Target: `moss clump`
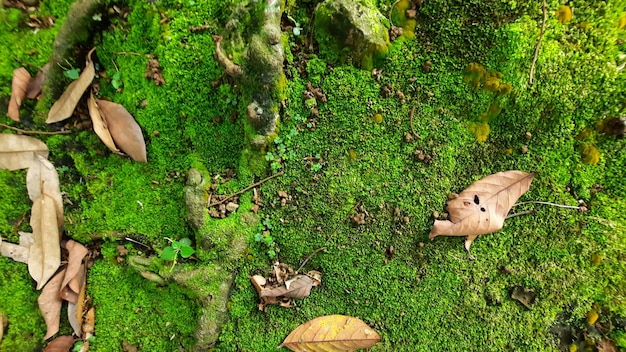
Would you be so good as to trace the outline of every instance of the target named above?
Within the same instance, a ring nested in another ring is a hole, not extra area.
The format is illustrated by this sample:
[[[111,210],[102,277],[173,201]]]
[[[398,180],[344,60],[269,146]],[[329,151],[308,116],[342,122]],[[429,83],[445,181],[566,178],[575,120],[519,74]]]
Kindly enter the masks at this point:
[[[411,8],[411,1],[407,0],[401,0],[396,2],[392,10],[391,15],[391,24],[397,26],[402,27],[402,35],[408,38],[412,38],[415,37],[415,31],[417,24],[417,19],[408,18],[405,12]]]

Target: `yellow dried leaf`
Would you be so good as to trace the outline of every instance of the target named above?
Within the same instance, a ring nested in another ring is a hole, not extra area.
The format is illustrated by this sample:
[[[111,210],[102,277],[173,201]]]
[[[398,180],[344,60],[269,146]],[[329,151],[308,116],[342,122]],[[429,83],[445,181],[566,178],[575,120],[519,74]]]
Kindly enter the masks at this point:
[[[100,111],[113,140],[118,148],[130,156],[134,160],[140,162],[147,162],[146,149],[145,143],[141,129],[133,117],[122,105],[104,100],[96,99],[96,103]]]
[[[492,233],[502,228],[506,217],[511,208],[519,198],[523,194],[528,190],[535,175],[517,170],[511,171],[501,172],[487,176],[475,182],[453,199],[448,201],[447,206],[450,220],[435,220],[433,227],[429,235],[431,240],[440,235],[451,236],[468,236],[465,246],[468,251],[472,242],[478,235]]]
[[[95,68],[90,56],[95,49],[94,47],[87,55],[87,63],[79,78],[70,84],[58,100],[54,103],[49,112],[46,123],[55,123],[67,119],[72,115],[74,110],[80,99],[86,90],[91,84],[94,78],[95,72]]]
[[[45,194],[43,194],[33,202],[30,224],[32,228],[33,232],[34,243],[31,245],[28,264],[28,269],[31,276],[37,283],[37,290],[41,289],[45,284],[54,274],[60,265],[60,238],[55,205],[54,200]]]
[[[107,123],[104,118],[96,101],[91,93],[88,102],[88,108],[92,123],[94,131],[96,134],[107,147],[116,154],[123,155],[123,153],[119,150],[115,144],[108,128]]]
[[[306,352],[327,351],[342,352],[355,351],[359,349],[366,349],[371,347],[381,340],[379,334],[358,318],[341,315],[330,315],[317,318],[303,324],[294,329],[278,348],[285,347],[297,352]]]
[[[35,138],[21,135],[5,134],[0,134],[0,169],[14,170],[28,168],[33,161],[33,153],[40,155],[47,158],[49,152],[46,144]]]
[[[19,122],[20,120],[19,111],[21,104],[27,93],[27,87],[31,78],[30,74],[28,72],[25,68],[21,67],[13,71],[12,88],[11,97],[9,103],[7,115],[13,120]]]

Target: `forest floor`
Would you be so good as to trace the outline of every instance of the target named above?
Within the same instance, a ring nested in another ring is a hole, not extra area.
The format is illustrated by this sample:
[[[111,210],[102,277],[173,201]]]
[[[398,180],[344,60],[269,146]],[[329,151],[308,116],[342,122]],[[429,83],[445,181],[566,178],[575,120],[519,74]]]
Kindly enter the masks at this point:
[[[142,242],[158,254],[173,239],[195,236],[185,219],[184,176],[192,166],[212,174],[215,194],[231,194],[271,174],[284,172],[255,189],[262,202],[250,190],[238,197],[239,208],[225,219],[213,219],[209,226],[237,225],[249,235],[247,252],[233,270],[236,274],[228,306],[229,315],[214,351],[271,351],[297,326],[321,315],[342,314],[358,317],[378,331],[383,339],[371,351],[496,350],[592,350],[610,343],[626,348],[626,140],[596,131],[605,118],[626,116],[626,2],[577,0],[571,21],[555,15],[562,2],[547,0],[545,31],[536,61],[533,84],[528,83],[543,20],[542,2],[424,0],[413,23],[404,19],[404,35],[394,39],[385,58],[374,64],[377,70],[357,68],[315,45],[311,21],[315,1],[289,1],[284,15],[286,96],[279,129],[262,160],[264,170],[251,169],[244,136],[248,133],[242,87],[226,76],[216,60],[212,36],[222,32],[237,0],[129,0],[102,14],[104,29],[95,38],[100,94],[126,107],[137,120],[147,141],[147,165],[110,153],[90,128],[75,127],[80,118],[48,127],[34,102],[23,103],[21,124],[2,117],[0,122],[28,130],[68,130],[72,133],[38,137],[50,147],[50,161],[57,167],[65,203],[65,235],[101,252],[88,274],[87,292],[97,310],[93,351],[118,351],[129,345],[144,351],[173,351],[192,347],[199,306],[176,284],[161,286],[147,280],[121,260],[117,245],[123,245],[133,254],[145,253]],[[586,212],[535,205],[522,206],[537,213],[507,219],[502,230],[476,239],[468,256],[461,237],[428,238],[435,212],[444,213],[448,193],[458,193],[482,177],[508,169],[536,173],[529,191],[520,199],[586,206]],[[70,1],[43,1],[32,16],[55,18],[51,28],[30,28],[26,11],[5,7],[0,10],[0,110],[5,111],[10,96],[12,70],[24,65],[32,74],[49,60],[55,35],[66,17]],[[32,351],[43,346],[46,327],[37,306],[37,291],[25,265],[0,256],[0,310],[10,321],[0,345],[0,351]],[[301,271],[320,270],[323,282],[292,309],[274,306],[258,311],[258,296],[248,276],[267,273],[276,259],[297,269],[309,257]],[[31,205],[24,181],[26,172],[0,170],[0,234],[4,240],[17,242],[17,231],[30,230],[27,219]],[[490,73],[512,89],[501,95],[470,85],[472,68]],[[162,68],[163,86],[146,77],[147,55],[154,55]],[[536,296],[528,307],[510,297],[516,286],[531,290]],[[393,0],[373,1],[386,18],[392,9]],[[258,226],[241,220],[258,205]],[[313,89],[326,97],[313,102],[302,93]],[[589,324],[590,311],[598,313],[598,320]],[[202,261],[188,260],[185,265],[203,265]],[[66,323],[60,333],[72,332]],[[294,34],[295,21],[303,30]]]

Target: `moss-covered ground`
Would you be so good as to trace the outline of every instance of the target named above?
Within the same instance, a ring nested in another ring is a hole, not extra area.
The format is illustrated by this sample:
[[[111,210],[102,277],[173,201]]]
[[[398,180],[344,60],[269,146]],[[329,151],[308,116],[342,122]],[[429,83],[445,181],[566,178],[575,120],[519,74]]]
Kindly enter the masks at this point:
[[[333,60],[338,56],[310,46],[311,2],[288,2],[287,13],[304,28],[298,37],[287,31],[286,98],[278,139],[268,148],[266,173],[253,172],[244,150],[246,90],[225,76],[215,59],[211,34],[221,34],[236,1],[157,0],[115,5],[127,18],[110,17],[111,25],[96,38],[98,69],[110,77],[119,71],[124,86],[116,92],[108,78],[100,77],[100,94],[124,105],[136,118],[146,137],[149,164],[139,164],[110,153],[88,129],[66,135],[38,136],[48,144],[66,199],[66,235],[99,247],[102,253],[89,273],[88,290],[96,308],[96,339],[92,351],[117,351],[125,342],[146,351],[170,351],[191,347],[199,305],[176,286],[157,287],[114,258],[117,243],[127,244],[135,254],[144,249],[123,239],[129,237],[160,250],[170,238],[192,237],[192,229],[185,223],[184,174],[193,165],[216,175],[233,168],[238,177],[219,186],[218,193],[230,194],[280,169],[286,174],[261,185],[263,226],[247,232],[270,229],[279,260],[296,267],[316,249],[326,247],[307,262],[303,270],[320,270],[323,282],[293,309],[271,306],[266,313],[257,310],[257,295],[247,276],[266,272],[273,261],[267,245],[250,236],[248,254],[234,270],[236,277],[229,305],[230,315],[215,351],[271,351],[299,324],[324,314],[354,315],[375,327],[383,339],[372,351],[489,350],[555,350],[586,342],[559,339],[558,331],[583,331],[591,340],[606,337],[626,349],[626,157],[624,140],[594,132],[596,124],[608,116],[626,116],[626,76],[620,56],[626,52],[626,29],[617,28],[626,11],[626,1],[576,1],[572,21],[561,24],[554,14],[562,2],[548,0],[548,20],[536,66],[534,85],[527,82],[542,23],[541,2],[427,0],[418,12],[414,35],[397,38],[380,64],[381,77]],[[515,168],[538,174],[522,200],[538,200],[573,205],[582,199],[590,210],[585,212],[528,205],[538,213],[508,219],[502,231],[477,238],[471,249],[475,261],[466,254],[461,237],[428,238],[434,211],[443,212],[447,193],[459,191],[488,174]],[[51,14],[58,19],[53,27],[36,31],[22,24],[28,17],[17,9],[0,9],[0,107],[5,108],[9,98],[12,70],[25,64],[32,73],[48,59],[55,36],[69,6],[69,0],[42,4],[39,15]],[[0,345],[0,351],[30,351],[43,345],[44,324],[36,305],[37,295],[25,265],[0,257],[0,310],[8,316],[10,325]],[[17,230],[28,230],[29,202],[24,184],[25,173],[0,171],[0,235],[15,242]],[[502,110],[489,118],[490,134],[480,143],[471,129],[495,99],[493,93],[470,87],[462,74],[471,62],[502,75],[501,82],[511,84],[511,92],[497,99]],[[326,93],[327,103],[318,102],[319,117],[311,118],[302,94],[308,81]],[[47,129],[31,101],[22,107],[23,124],[1,121],[25,129]],[[156,55],[163,69],[164,86],[143,78],[148,58],[130,53]],[[537,296],[531,310],[509,297],[517,285],[533,290]],[[581,150],[585,144],[597,147],[601,155],[596,165],[583,164]],[[252,206],[250,194],[246,194],[239,211],[223,221],[240,226],[239,215]],[[601,314],[594,327],[587,325],[586,314],[593,308]],[[413,108],[413,128],[422,138],[406,143]],[[381,0],[375,4],[387,17],[393,1]],[[405,97],[380,95],[386,84]],[[356,213],[366,213],[363,226],[350,221]],[[277,192],[285,191],[292,198],[283,207]],[[425,163],[415,156],[416,149],[432,159]],[[189,31],[190,27],[204,25],[207,31]],[[429,72],[422,70],[425,61],[432,62]]]

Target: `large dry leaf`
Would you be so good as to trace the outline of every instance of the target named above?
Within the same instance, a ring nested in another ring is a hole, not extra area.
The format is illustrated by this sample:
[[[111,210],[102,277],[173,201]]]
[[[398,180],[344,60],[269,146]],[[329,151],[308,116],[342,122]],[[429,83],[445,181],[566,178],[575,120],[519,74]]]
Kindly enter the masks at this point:
[[[78,302],[78,297],[85,280],[84,267],[82,264],[82,260],[88,252],[87,248],[81,244],[73,240],[72,240],[62,242],[62,247],[67,249],[69,253],[68,258],[68,264],[65,277],[61,286],[60,297],[69,302],[75,304]]]
[[[45,284],[54,274],[60,265],[60,240],[59,229],[57,223],[56,209],[54,200],[45,194],[43,194],[33,202],[30,224],[32,228],[34,241],[30,248],[28,267],[30,275],[37,283],[37,290],[41,289]]]
[[[119,150],[115,144],[108,128],[106,120],[105,120],[95,99],[91,93],[88,102],[88,107],[89,113],[91,118],[94,131],[104,144],[112,151],[117,154],[124,154]]]
[[[462,192],[454,199],[448,201],[447,206],[450,220],[436,220],[429,236],[431,240],[440,235],[451,236],[468,236],[465,246],[468,251],[472,242],[478,235],[492,233],[502,228],[506,217],[511,208],[519,198],[523,194],[528,190],[533,179],[534,175],[529,173],[514,170],[512,171],[500,172],[483,178],[475,182]]]
[[[26,89],[26,97],[29,99],[36,99],[41,93],[43,85],[47,77],[47,74],[50,67],[50,63],[48,61],[37,74],[36,77],[30,80]]]
[[[282,286],[270,289],[264,289],[259,292],[259,295],[261,298],[266,297],[279,297],[281,296],[293,298],[299,298],[308,297],[312,288],[314,285],[314,281],[311,277],[304,275],[298,275],[293,279],[288,282],[288,286]]]
[[[42,352],[68,352],[73,347],[74,343],[74,338],[71,336],[59,336],[50,342]]]
[[[47,158],[49,151],[45,143],[35,138],[21,135],[5,134],[0,134],[0,169],[14,170],[28,168],[33,161],[33,153]]]
[[[57,333],[59,329],[62,301],[59,296],[59,292],[62,281],[65,275],[65,268],[58,273],[44,286],[38,299],[38,303],[40,311],[42,314],[47,327],[47,332],[44,339],[47,339]]]
[[[381,340],[379,334],[358,318],[341,315],[330,315],[317,318],[301,325],[291,332],[279,347],[287,347],[293,351],[302,352],[330,351],[337,352],[342,352],[355,351],[359,349],[366,349],[371,347]]]
[[[13,71],[12,88],[11,97],[9,102],[7,115],[13,120],[19,122],[20,120],[19,111],[21,104],[23,100],[27,94],[27,87],[31,78],[30,74],[28,72],[25,68],[21,67]]]
[[[10,258],[17,262],[28,263],[29,253],[29,248],[24,246],[12,243],[2,241],[0,237],[0,255],[5,257]]]
[[[8,319],[1,311],[0,314],[0,343],[3,337],[4,331],[8,323]]]
[[[45,194],[53,200],[55,205],[57,220],[57,224],[60,228],[63,224],[63,204],[58,175],[54,166],[45,158],[39,155],[35,155],[34,160],[27,171],[26,182],[29,197],[33,202],[43,194]]]
[[[104,120],[114,142],[117,147],[136,161],[141,162],[147,162],[146,149],[144,138],[140,127],[133,117],[122,105],[104,100],[96,99],[96,103]]]
[[[72,82],[57,101],[53,105],[50,109],[46,123],[55,123],[67,119],[72,115],[74,110],[80,99],[86,90],[91,84],[95,75],[95,68],[91,58],[91,54],[96,49],[94,48],[88,53],[86,65],[78,79]]]

